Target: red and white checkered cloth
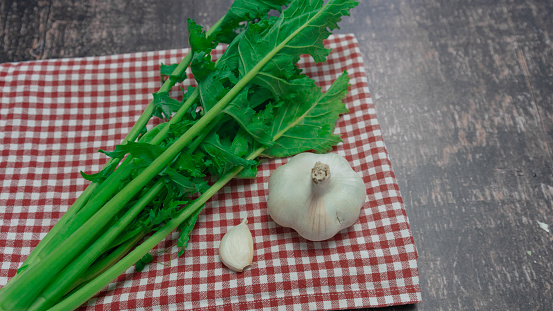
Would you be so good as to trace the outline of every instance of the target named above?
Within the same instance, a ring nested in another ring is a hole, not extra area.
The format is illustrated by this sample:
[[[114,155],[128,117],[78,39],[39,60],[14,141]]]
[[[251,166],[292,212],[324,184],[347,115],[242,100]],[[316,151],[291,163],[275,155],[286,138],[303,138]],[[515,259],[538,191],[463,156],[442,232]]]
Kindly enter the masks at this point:
[[[315,64],[309,56],[301,58],[301,67],[325,90],[344,69],[349,72],[351,87],[345,103],[351,112],[339,119],[336,131],[344,141],[332,151],[344,156],[356,171],[362,175],[367,187],[367,201],[357,222],[328,241],[312,242],[302,239],[293,230],[275,225],[266,212],[267,183],[271,172],[287,159],[263,160],[256,180],[233,180],[208,202],[191,237],[187,251],[183,257],[176,257],[176,233],[161,243],[157,249],[163,250],[143,272],[135,273],[133,267],[87,303],[86,310],[181,310],[185,309],[222,310],[315,310],[358,308],[417,303],[421,300],[416,250],[399,190],[382,137],[374,106],[367,85],[362,56],[354,35],[333,35],[325,42],[332,51],[325,64]],[[180,62],[187,49],[119,55],[0,64],[0,285],[4,285],[35,246],[89,183],[80,177],[79,171],[97,172],[108,159],[98,149],[112,150],[122,139],[160,86],[159,65]],[[254,240],[255,253],[253,265],[242,273],[234,273],[223,266],[218,257],[218,244],[227,229],[239,223],[246,215]],[[176,88],[172,95],[177,98],[180,93]],[[216,57],[222,53],[222,48],[217,48]]]

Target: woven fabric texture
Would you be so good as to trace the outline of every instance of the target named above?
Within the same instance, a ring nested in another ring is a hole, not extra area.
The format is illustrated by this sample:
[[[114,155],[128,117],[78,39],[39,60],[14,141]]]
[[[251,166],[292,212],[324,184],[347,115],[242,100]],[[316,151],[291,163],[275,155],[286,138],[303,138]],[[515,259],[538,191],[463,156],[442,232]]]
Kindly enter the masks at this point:
[[[185,256],[177,257],[176,233],[164,240],[154,252],[154,262],[139,274],[131,268],[81,308],[91,310],[303,310],[331,310],[417,303],[421,300],[416,251],[402,199],[383,139],[367,83],[365,68],[356,37],[348,34],[332,35],[325,43],[332,51],[325,63],[316,64],[310,57],[301,57],[300,66],[325,90],[346,69],[349,75],[351,87],[345,102],[350,112],[338,120],[336,131],[344,141],[331,151],[345,157],[366,183],[367,200],[356,223],[329,240],[321,242],[306,241],[291,229],[280,227],[271,220],[266,211],[267,185],[271,172],[288,159],[263,159],[255,180],[233,180],[207,203],[192,234]],[[122,140],[160,85],[159,65],[177,63],[189,50],[180,49],[98,57],[63,59],[0,64],[0,286],[6,284],[30,252],[89,183],[80,176],[80,171],[91,173],[100,170],[107,159],[98,149],[111,150]],[[242,273],[232,272],[222,265],[218,256],[219,241],[230,227],[238,224],[244,217],[248,217],[248,225],[253,235],[255,252],[253,265]],[[171,95],[177,99],[182,94],[176,87]],[[220,56],[224,48],[218,47],[214,56]],[[193,80],[188,79],[181,86],[185,87]]]

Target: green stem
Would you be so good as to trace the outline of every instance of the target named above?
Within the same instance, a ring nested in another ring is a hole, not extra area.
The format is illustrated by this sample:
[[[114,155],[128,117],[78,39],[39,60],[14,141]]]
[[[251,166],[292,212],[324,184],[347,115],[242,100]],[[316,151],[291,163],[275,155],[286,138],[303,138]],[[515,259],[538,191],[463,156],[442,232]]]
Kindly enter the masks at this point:
[[[110,248],[118,246],[126,242],[134,237],[138,234],[143,231],[142,228],[137,227],[137,228],[130,231],[127,231],[123,233],[115,239],[112,243]]]
[[[69,220],[61,233],[63,233],[58,235],[48,244],[43,253],[47,254],[54,249],[59,243],[65,239],[84,223],[108,201],[119,188],[121,184],[121,180],[129,175],[131,171],[129,165],[133,159],[132,155],[128,155],[125,160],[116,171],[107,178],[100,186],[96,194],[80,212]],[[180,108],[162,129],[151,139],[150,144],[159,144],[165,137],[170,128],[170,125],[180,122],[197,97],[198,91],[195,96],[193,94]],[[39,254],[38,258],[44,257]]]
[[[99,184],[98,182],[91,182],[84,191],[58,221],[54,226],[34,249],[21,266],[32,265],[45,246],[49,244],[53,237],[56,236],[69,220],[83,208],[91,196],[95,191]],[[130,141],[135,141],[152,116],[155,107],[153,99],[143,112],[121,143],[124,144]],[[172,73],[174,75],[182,75],[192,60],[193,53],[188,53],[179,64]],[[159,92],[167,92],[174,86],[175,82],[170,79],[167,79],[160,88]],[[112,158],[105,164],[104,168],[120,161],[122,159]]]
[[[120,180],[128,175],[129,170],[122,170],[132,161],[132,156],[129,155],[116,171],[101,184],[94,182],[89,185],[71,208],[69,213],[67,213],[60,219],[59,223],[65,226],[57,225],[51,230],[39,244],[29,257],[24,264],[32,264],[35,260],[44,257],[44,253],[48,254],[53,249],[64,239],[83,223],[91,217],[115,192],[120,184]],[[180,121],[198,96],[198,91],[187,100],[169,121],[167,125],[160,130],[151,141],[152,144],[159,144],[165,137],[171,125]],[[187,67],[190,62],[192,53],[189,53],[174,71],[173,74],[178,74]],[[172,85],[173,84],[167,80],[160,89],[160,93],[168,90]],[[138,135],[139,131],[130,131],[136,133],[131,136],[134,140]],[[94,190],[97,195],[91,199],[90,198]],[[108,164],[120,159],[113,159]],[[83,213],[77,213],[82,209]],[[99,186],[98,191],[95,191]],[[123,141],[128,142],[129,140]]]
[[[224,116],[225,115],[220,115],[216,118],[215,122],[213,122],[203,131],[189,144],[188,149],[191,153],[200,145],[205,138],[219,123]]]
[[[57,247],[94,215],[111,196],[118,190],[118,186],[110,186],[115,183],[120,183],[121,176],[125,176],[129,174],[132,168],[129,164],[133,160],[128,157],[118,169],[106,179],[103,183],[99,185],[98,190],[95,196],[89,200],[87,204],[82,208],[80,212],[75,215],[68,221],[64,227],[60,229],[57,235],[55,235],[36,257],[37,257],[37,261],[43,260],[58,248]]]
[[[75,309],[85,302],[106,286],[144,256],[148,252],[156,246],[183,222],[195,212],[199,209],[214,195],[243,169],[243,167],[236,167],[216,182],[194,202],[188,206],[175,218],[170,221],[163,227],[131,252],[95,278],[82,286],[62,301],[50,309],[50,311]],[[266,148],[260,147],[251,153],[247,158],[249,161],[255,159],[261,155]],[[290,127],[279,132],[271,139],[274,142],[281,138]]]
[[[145,232],[139,232],[119,245],[105,257],[96,261],[81,277],[77,279],[70,291],[75,290],[102,273],[112,266],[123,257],[145,236]]]
[[[99,210],[94,213],[94,208],[76,215],[81,215],[78,219],[73,221],[73,226],[63,235],[56,235],[59,244],[49,243],[50,247],[49,252],[41,252],[44,256],[43,260],[38,261],[33,267],[19,277],[18,282],[3,290],[0,300],[5,310],[13,310],[19,308],[25,308],[55,276],[69,262],[93,239],[119,210],[171,161],[194,136],[198,132],[212,120],[216,115],[214,111],[208,121],[200,122],[205,116],[194,125],[202,124],[202,127],[196,126],[195,132],[190,130],[178,140],[179,144],[174,143],[146,169],[110,200]],[[100,203],[104,198],[109,198],[105,191],[98,194]],[[25,297],[28,299],[13,299],[7,300],[11,297]],[[106,187],[113,191],[117,191],[116,187]],[[29,289],[25,284],[35,284]],[[85,223],[81,222],[84,219],[88,219]],[[72,234],[67,236],[67,232]],[[95,205],[99,203],[90,203]]]
[[[84,251],[63,270],[58,274],[56,278],[38,297],[30,308],[32,310],[43,310],[52,305],[66,293],[72,286],[74,282],[100,255],[106,251],[111,244],[147,205],[150,201],[154,199],[164,187],[164,183],[161,178],[148,192],[137,201],[129,211],[104,233],[85,251]]]
[[[62,301],[51,308],[50,311],[75,309],[85,302],[120,275],[152,249],[189,217],[200,208],[214,195],[242,170],[244,167],[236,167],[220,179],[197,199],[190,205],[185,208],[177,217],[172,219],[164,226],[126,256],[117,261],[110,261],[111,265],[106,270],[102,269],[103,273],[99,274],[94,273],[95,278],[80,286]],[[266,148],[262,147],[257,149],[246,158],[252,160],[262,154]],[[285,131],[281,131],[273,138],[273,142],[277,140],[283,135]]]
[[[87,233],[83,230],[83,221],[87,221],[103,203],[98,202],[105,202],[118,188],[111,185],[121,183],[114,179],[119,175],[114,173],[109,177],[113,176],[112,181],[108,183],[111,187],[102,184],[107,191],[96,192],[95,200],[89,200],[92,190],[81,202],[88,201],[94,208],[90,209],[81,207],[73,209],[63,217],[64,225],[70,221],[73,225],[67,226],[59,225],[43,244],[39,250],[29,263],[33,263],[32,270],[30,266],[18,277],[18,281],[5,288],[0,295],[0,307],[6,310],[17,310],[17,308],[25,308],[26,301],[32,301],[31,297],[35,297],[69,261],[96,235],[115,213],[102,221],[98,221],[98,216],[92,224],[92,231]],[[135,125],[127,137],[136,139],[142,128]],[[174,82],[168,79],[161,89],[162,91],[168,88]],[[154,110],[151,102],[145,112],[151,114]],[[26,284],[33,284],[32,290],[27,289]],[[71,247],[67,241],[73,241],[75,248]],[[143,123],[142,115],[136,123]],[[191,60],[190,53],[184,60]],[[187,68],[182,61],[180,67]],[[48,266],[48,262],[56,264]],[[126,199],[127,203],[133,197]],[[117,212],[122,206],[116,208]],[[19,299],[25,297],[28,299]]]
[[[309,24],[310,20],[296,30],[271,51],[258,63],[214,106],[185,133],[169,147],[140,174],[130,182],[110,200],[82,226],[60,244],[58,248],[50,254],[42,261],[38,262],[32,270],[21,275],[19,281],[0,294],[0,305],[5,310],[14,310],[28,306],[28,301],[32,301],[62,268],[91,241],[111,218],[119,212],[120,208],[133,198],[150,180],[160,173],[173,158],[225,108],[228,103],[245,87],[276,54],[286,46],[288,42]],[[210,188],[206,193],[205,202],[221,187],[239,172],[242,168],[238,167],[232,171],[234,175],[219,180],[215,185],[219,185],[219,188],[215,187]],[[168,233],[165,229],[153,234],[158,238],[163,239]],[[170,221],[168,225],[178,226],[184,219]],[[146,244],[147,249],[144,254],[156,245]],[[108,284],[114,275],[108,275]],[[98,277],[102,282],[104,273]],[[20,297],[26,297],[25,301],[20,301]],[[211,189],[217,189],[212,194]],[[139,252],[143,250],[140,246]]]
[[[104,272],[71,294],[61,302],[53,306],[49,311],[64,310],[71,310],[78,307],[92,297],[144,256],[148,252],[152,249],[196,211],[200,208],[218,191],[241,171],[244,167],[236,167],[216,182],[196,200],[184,209],[177,217],[170,220],[167,224],[138,246],[126,256],[120,260]],[[260,148],[250,155],[247,159],[255,159],[265,148]]]

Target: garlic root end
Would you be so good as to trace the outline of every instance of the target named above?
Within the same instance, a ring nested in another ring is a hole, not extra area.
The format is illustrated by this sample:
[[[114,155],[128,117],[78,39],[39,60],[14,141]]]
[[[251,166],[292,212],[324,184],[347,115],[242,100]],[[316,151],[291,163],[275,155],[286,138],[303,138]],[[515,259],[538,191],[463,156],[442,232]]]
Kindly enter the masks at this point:
[[[327,180],[330,178],[330,170],[329,165],[326,164],[321,162],[316,162],[314,166],[311,171],[311,177],[314,183],[318,184]]]

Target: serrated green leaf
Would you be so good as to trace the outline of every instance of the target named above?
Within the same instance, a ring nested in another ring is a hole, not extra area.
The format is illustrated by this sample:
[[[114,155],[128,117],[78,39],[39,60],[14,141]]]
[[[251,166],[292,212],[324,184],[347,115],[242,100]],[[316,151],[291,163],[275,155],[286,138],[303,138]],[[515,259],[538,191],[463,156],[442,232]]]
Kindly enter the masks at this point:
[[[178,185],[180,191],[179,196],[185,193],[191,193],[196,192],[196,184],[188,178],[171,168],[167,168],[164,170],[164,174],[166,175],[174,182]]]
[[[157,145],[153,145],[148,143],[136,142],[129,142],[123,145],[117,145],[115,149],[110,152],[102,150],[99,151],[103,153],[110,157],[115,158],[122,158],[128,154],[131,154],[135,158],[141,159],[149,163],[156,159],[162,152],[163,154],[164,149]]]
[[[191,47],[193,51],[210,50],[214,48],[217,44],[213,42],[212,38],[207,38],[206,34],[203,30],[203,27],[196,23],[197,22],[193,19],[188,18],[187,20],[189,36],[188,40]]]
[[[238,90],[224,112],[233,117],[246,131],[260,142],[268,141],[255,133],[265,134],[261,125],[255,132],[250,123],[253,113],[248,107],[238,103],[247,97],[244,92],[253,86],[264,88],[271,92],[275,100],[282,102],[275,114],[273,122],[268,123],[271,127],[271,135],[280,135],[276,145],[266,149],[265,156],[285,156],[308,150],[324,152],[341,141],[338,136],[331,133],[338,115],[346,110],[334,105],[329,112],[321,108],[331,98],[334,90],[329,90],[328,94],[323,95],[310,78],[302,75],[296,64],[302,54],[309,54],[318,62],[324,61],[330,50],[325,47],[323,42],[337,25],[343,15],[348,15],[350,9],[357,5],[358,1],[348,0],[331,0],[327,2],[311,0],[306,1],[295,1],[278,17],[272,17],[251,25],[233,41],[218,62],[214,70],[209,73],[209,79],[198,81],[201,90],[202,104],[206,107],[213,107],[229,88],[224,85],[221,78],[223,70],[234,70],[231,66],[238,66],[240,79],[249,79],[249,87],[245,84]],[[210,153],[219,153],[223,150],[229,151],[226,147],[211,142],[202,144],[203,148]],[[230,165],[218,163],[214,160],[218,173],[223,172]],[[229,162],[236,166],[241,164]],[[343,78],[336,85],[340,85]]]
[[[182,82],[187,79],[187,75],[186,71],[181,71],[183,72],[179,75],[173,74],[174,70],[178,67],[178,64],[174,64],[168,65],[161,63],[160,68],[160,76],[162,84],[164,82],[167,77],[176,83],[178,82]]]
[[[228,90],[228,88],[224,86],[225,78],[234,75],[225,71],[224,68],[220,67],[216,70],[215,63],[211,61],[211,55],[207,52],[201,51],[196,53],[191,64],[191,69],[199,86],[201,103],[204,110],[208,111],[225,95]]]
[[[246,167],[257,166],[257,162],[252,160],[248,160],[234,154],[231,148],[231,143],[224,140],[222,142],[218,134],[214,134],[207,137],[201,145],[204,151],[211,156],[211,160],[213,163],[213,167],[215,171],[211,172],[218,176],[224,175],[227,171],[236,166],[241,166]]]
[[[163,63],[161,63],[160,68],[160,74],[162,77],[165,76],[170,76],[173,72],[178,66],[178,64],[175,64],[167,65]]]
[[[197,221],[198,216],[205,206],[205,204],[195,212],[185,221],[178,226],[179,236],[177,246],[179,247],[178,256],[182,256],[187,248],[190,237],[190,234],[194,227]]]
[[[277,11],[281,11],[282,7],[288,4],[291,0],[235,0],[227,12],[222,22],[213,34],[217,41],[225,43],[230,43],[236,36],[239,33],[243,30],[245,26],[244,22],[255,21],[266,17],[269,11],[273,10]]]
[[[170,181],[174,183],[178,192],[177,196],[180,197],[186,194],[193,194],[199,192],[205,191],[208,187],[207,182],[198,178],[190,178],[184,175],[169,167],[163,171],[162,175],[167,176]]]
[[[292,155],[309,150],[313,150],[320,153],[326,152],[341,141],[339,136],[332,134],[334,127],[336,121],[340,115],[348,111],[342,101],[348,89],[348,80],[347,73],[344,72],[331,86],[326,93],[321,93],[320,90],[313,89],[308,95],[302,103],[295,103],[285,102],[277,109],[273,126],[271,132],[271,136],[277,138],[274,146],[266,149],[263,153],[264,156],[273,157],[283,157]]]
[[[178,111],[182,104],[182,103],[175,99],[171,98],[167,92],[158,92],[153,94],[153,101],[155,106],[154,110],[153,115],[159,118],[163,118],[170,119],[172,113]]]
[[[196,80],[204,80],[208,77],[211,72],[215,70],[215,62],[212,61],[210,51],[199,50],[194,55],[190,67],[193,74]]]
[[[283,97],[289,100],[294,100],[295,93],[301,92],[306,89],[309,89],[315,86],[315,82],[310,78],[306,76],[289,77],[283,78],[273,74],[269,72],[264,71],[257,75],[251,82],[254,83],[269,90],[272,93],[276,100],[278,100]]]
[[[279,53],[275,54],[264,68],[262,72],[268,72],[275,76],[286,77],[295,74],[294,64],[298,61],[301,54],[310,54],[316,62],[324,62],[330,50],[325,48],[323,40],[329,37],[331,30],[338,28],[337,24],[343,15],[349,15],[349,10],[358,4],[355,0],[331,0],[323,5],[323,1],[315,0],[306,0],[304,1],[293,1],[269,29],[261,29],[259,25],[251,25],[252,31],[246,31],[244,37],[240,42],[239,47],[243,70],[248,72],[267,55],[278,49]]]
[[[250,106],[250,102],[248,98],[248,90],[246,89],[237,95],[223,111],[225,113],[235,119],[241,127],[243,129],[257,141],[264,146],[269,146],[273,144],[270,137],[268,136],[269,126],[264,122],[260,122],[256,117],[257,112]]]
[[[191,153],[187,151],[183,151],[179,156],[175,162],[174,166],[177,171],[185,171],[189,176],[196,177],[200,178],[205,177],[204,171],[207,165],[204,158],[205,155],[201,152],[196,152],[191,154]]]

